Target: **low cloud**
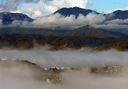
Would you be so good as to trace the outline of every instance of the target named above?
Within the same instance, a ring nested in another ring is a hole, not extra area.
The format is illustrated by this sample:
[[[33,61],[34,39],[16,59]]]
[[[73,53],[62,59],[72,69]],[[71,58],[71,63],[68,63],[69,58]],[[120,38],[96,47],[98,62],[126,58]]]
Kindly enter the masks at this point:
[[[28,27],[37,28],[55,28],[59,27],[64,28],[62,27],[67,28],[72,28],[72,29],[86,25],[101,24],[106,18],[106,17],[102,15],[104,14],[100,14],[98,15],[94,13],[90,13],[86,16],[85,16],[81,14],[79,15],[77,19],[76,18],[74,15],[72,15],[65,17],[61,15],[58,13],[56,14],[45,17],[41,17],[34,20],[33,22],[21,21],[16,20],[12,22],[13,23],[7,26],[10,27],[16,27],[16,26],[28,28]]]
[[[35,20],[31,22],[26,21],[22,21],[14,20],[11,24],[4,26],[6,25],[2,25],[2,20],[0,21],[1,23],[0,27],[15,27],[32,28],[43,28],[58,29],[56,28],[61,29],[70,29],[70,30],[80,27],[84,26],[89,25],[93,26],[97,28],[107,29],[111,30],[116,29],[128,29],[128,19],[121,19],[109,20],[105,20],[110,18],[115,15],[113,14],[109,14],[106,16],[103,14],[97,14],[93,12],[85,16],[81,14],[76,18],[75,15],[72,15],[65,17],[62,15],[58,13],[50,15],[51,16],[39,17],[35,19]],[[40,16],[43,14],[39,11],[35,11],[36,16]]]
[[[76,51],[67,50],[53,51],[55,52],[49,51],[48,51],[41,49],[33,49],[31,50],[0,50],[0,58],[16,58],[26,60],[30,60],[28,61],[33,62],[41,66],[41,67],[64,66],[79,68],[82,67],[80,68],[82,69],[73,71],[73,70],[66,71],[61,73],[61,82],[59,83],[45,83],[44,81],[36,80],[34,78],[33,74],[38,74],[38,72],[35,72],[39,69],[35,69],[26,64],[18,64],[12,63],[8,68],[7,64],[9,64],[6,62],[0,63],[0,89],[37,89],[35,88],[42,89],[42,88],[49,89],[86,89],[109,89],[125,89],[128,87],[127,83],[128,83],[127,75],[128,71],[127,70],[128,63],[127,56],[128,58],[127,52],[120,52],[113,50],[109,51],[97,52],[91,53],[90,51],[89,53]],[[116,75],[102,75],[94,74],[89,72],[89,66],[96,66],[96,65],[100,66],[109,65],[120,65],[123,67],[127,66],[126,67],[126,69],[124,68],[122,72]]]
[[[128,19],[123,19],[125,20],[121,19],[114,19],[116,20],[106,21],[102,24],[98,25],[94,25],[95,27],[102,28],[107,30],[107,29],[111,30],[116,29],[128,29]]]
[[[123,19],[125,20],[121,19],[114,19],[116,20],[106,21],[105,24],[128,24],[128,19]]]
[[[77,68],[80,67],[84,67],[96,65],[113,65],[114,64],[119,65],[125,61],[127,62],[127,58],[126,60],[127,54],[126,53],[122,53],[115,50],[108,51],[96,52],[89,52],[89,49],[91,50],[91,48],[83,48],[84,50],[85,51],[75,50],[71,50],[67,49],[56,51],[48,51],[47,48],[43,47],[44,48],[36,49],[36,48],[29,50],[0,50],[0,59],[3,58],[8,58],[6,59],[14,58],[24,60],[28,60],[37,64],[43,67],[51,67],[55,66],[56,67],[60,67],[64,66]],[[123,55],[125,56],[122,56]],[[100,61],[100,64],[99,63]]]
[[[121,29],[128,29],[128,25],[124,25],[114,24],[102,24],[100,25],[92,25],[95,27],[104,29],[112,31],[114,29],[118,29],[116,30]]]

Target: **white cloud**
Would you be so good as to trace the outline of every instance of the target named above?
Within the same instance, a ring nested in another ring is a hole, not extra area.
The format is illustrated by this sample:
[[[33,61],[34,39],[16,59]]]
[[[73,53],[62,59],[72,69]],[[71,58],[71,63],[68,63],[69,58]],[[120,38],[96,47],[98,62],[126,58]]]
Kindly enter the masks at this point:
[[[39,16],[42,16],[49,15],[58,9],[57,8],[57,7],[50,5],[41,0],[39,2],[35,3],[21,3],[19,9],[24,13],[28,14],[30,17],[35,18]],[[39,15],[34,12],[38,12],[37,11],[41,13],[43,13]],[[34,13],[34,17],[33,15]],[[28,8],[28,9],[27,10],[27,8]]]
[[[60,7],[58,8],[65,7],[73,7],[77,6],[83,8],[87,7],[86,6],[89,2],[89,0],[53,0],[52,4],[55,6]]]
[[[42,12],[38,11],[34,11],[33,15],[32,13],[31,16],[33,18],[41,17],[43,15]]]
[[[79,15],[77,19],[76,19],[74,15],[72,15],[65,17],[60,14],[59,13],[55,14],[49,16],[41,17],[43,13],[39,11],[34,11],[34,13],[30,15],[34,18],[36,18],[33,22],[21,21],[13,21],[12,24],[8,25],[8,27],[26,27],[30,28],[28,27],[37,28],[49,28],[56,29],[54,28],[64,29],[62,28],[69,29],[74,29],[82,26],[89,25],[93,25],[95,27],[106,29],[128,29],[128,19],[123,19],[125,20],[119,19],[117,19],[109,21],[104,21],[106,20],[106,16],[102,15],[104,14],[98,14],[92,13],[94,12],[87,14],[89,15],[84,16],[81,14]],[[108,14],[110,15],[107,15],[107,19],[108,18],[112,16],[114,15],[112,14]],[[28,8],[30,11],[34,9]],[[2,27],[3,27],[2,23],[1,26]],[[38,17],[38,18],[35,17],[39,16]]]
[[[103,22],[106,18],[106,17],[102,15],[104,14],[100,14],[98,15],[94,13],[90,13],[86,16],[86,20],[89,21],[89,25],[94,24],[98,24]]]
[[[128,19],[123,19],[125,20],[120,19],[116,19],[111,21],[107,21],[104,23],[111,24],[124,24],[128,23]]]
[[[5,5],[3,5],[2,9],[3,7],[3,11],[5,11],[5,12],[10,10],[14,7],[12,6],[18,1],[16,0],[6,0],[5,3],[6,1]]]
[[[116,20],[106,21],[102,24],[98,25],[93,25],[96,27],[106,29],[112,30],[115,29],[119,30],[117,29],[128,29],[128,19],[123,19],[125,20],[119,19],[114,19]]]
[[[16,11],[9,11],[12,13],[23,13],[19,10],[14,10]]]
[[[71,16],[65,17],[63,16],[58,13],[57,14],[51,15],[50,16],[37,18],[32,22],[22,21],[24,22],[18,21],[20,22],[16,21],[13,21],[13,23],[7,26],[16,27],[14,26],[26,27],[41,28],[49,28],[64,27],[71,28],[78,27],[86,25],[100,24],[101,23],[105,20],[105,16],[104,16],[101,14],[98,15],[94,13],[91,13],[86,16],[84,16],[81,14],[79,15],[77,19],[76,18],[74,15],[69,15]],[[38,16],[42,14],[40,12],[38,13],[37,11]]]
[[[112,24],[102,24],[100,25],[93,25],[94,27],[101,28],[112,31],[114,29],[118,29],[116,30],[121,29],[128,29],[128,25],[124,25]]]
[[[128,10],[128,7],[124,7],[126,8],[119,8],[116,10]]]
[[[49,15],[54,12],[61,8],[66,7],[73,7],[78,6],[76,7],[86,8],[87,5],[91,3],[89,0],[35,0],[37,1],[33,0],[7,0],[7,1],[4,5],[0,5],[1,8],[3,8],[3,11],[11,11],[9,10],[13,11],[18,10],[22,12],[23,13],[30,15],[32,14],[36,11],[40,11],[41,12],[43,16]],[[37,16],[35,18],[39,16],[37,14]]]
[[[35,19],[34,21],[30,22],[24,21],[20,21],[16,20],[12,22],[13,23],[6,26],[9,27],[19,27],[34,28],[52,28],[52,29],[60,27],[58,28],[62,29],[64,28],[68,29],[72,29],[87,25],[91,25],[100,24],[106,19],[105,15],[104,17],[103,14],[99,14],[91,13],[86,16],[85,16],[81,14],[79,15],[77,19],[76,19],[75,15],[72,15],[65,17],[58,13],[45,17],[40,17]],[[39,11],[36,11],[34,15],[33,13],[33,17],[36,16],[40,16],[43,14]]]
[[[3,25],[1,18],[0,21],[0,28],[4,26]]]

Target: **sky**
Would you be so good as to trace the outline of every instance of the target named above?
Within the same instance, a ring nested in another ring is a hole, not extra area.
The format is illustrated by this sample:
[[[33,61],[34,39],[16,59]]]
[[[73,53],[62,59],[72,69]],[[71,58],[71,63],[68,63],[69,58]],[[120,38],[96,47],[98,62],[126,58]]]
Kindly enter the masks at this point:
[[[119,9],[124,10],[128,10],[128,0],[92,0],[90,1],[94,4],[88,7],[87,8],[95,10],[102,12],[104,11],[105,12],[109,12]]]
[[[87,9],[90,9],[95,10],[99,12],[103,12],[108,13],[118,9],[124,10],[128,10],[128,5],[127,0],[0,0],[0,11],[10,11],[14,12],[23,13],[28,15],[32,17],[33,18],[39,17],[41,16],[45,16],[49,15],[54,12],[61,8],[65,7],[69,8],[67,7],[75,7],[75,6]]]

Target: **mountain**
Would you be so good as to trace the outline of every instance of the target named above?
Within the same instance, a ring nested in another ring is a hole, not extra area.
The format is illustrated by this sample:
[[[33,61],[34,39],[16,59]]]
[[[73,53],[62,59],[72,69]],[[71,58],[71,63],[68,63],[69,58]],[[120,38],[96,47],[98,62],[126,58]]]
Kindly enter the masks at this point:
[[[112,37],[117,38],[124,37],[128,37],[128,35],[125,35],[121,33],[117,32],[106,31],[106,30],[98,28],[96,28],[92,27],[88,25],[86,26],[85,26],[78,28],[77,29],[66,32],[65,32],[63,36],[71,36],[84,37],[92,37],[101,38]]]
[[[68,47],[70,48],[77,49],[83,47],[92,46],[90,47],[95,47],[99,46],[106,45],[110,44],[124,41],[128,40],[128,38],[124,39],[126,38],[111,38],[113,37],[104,38],[88,37],[79,37],[67,36],[63,37],[57,36],[45,36],[34,34],[2,34],[4,35],[0,35],[0,48],[12,48],[25,49],[29,49],[34,47],[35,43],[41,45],[41,46],[50,45],[52,50],[55,50],[64,48]]]
[[[6,25],[12,23],[12,21],[16,20],[23,21],[30,21],[28,22],[33,21],[33,19],[24,14],[20,13],[13,13],[7,12],[3,12],[1,13],[0,14],[0,18],[2,21],[2,23]]]
[[[110,13],[114,15],[110,18],[108,19],[111,20],[120,19],[125,20],[123,19],[128,19],[128,10],[123,10],[125,11],[119,10],[117,10],[113,12],[112,13]]]
[[[126,28],[124,29],[111,29],[113,30],[109,29],[105,29],[108,31],[118,32],[123,34],[128,35],[128,29]]]
[[[57,29],[53,30],[44,28],[17,28],[19,27],[15,28],[0,28],[0,34],[34,34],[46,36],[56,36],[65,37],[67,36],[70,37],[68,36],[72,37],[70,36],[75,37],[92,37],[101,38],[112,37],[117,38],[124,37],[128,37],[128,35],[117,32],[109,31],[103,30],[105,29],[95,28],[91,26],[87,25],[88,26],[83,26],[73,30],[55,30]]]
[[[127,30],[123,31],[123,33],[120,33],[116,31],[115,32],[109,31],[107,31],[103,29],[91,27],[92,26],[86,25],[88,26],[83,26],[79,28],[72,30],[53,30],[45,28],[17,28],[19,27],[12,28],[8,28],[6,27],[0,28],[0,47],[11,47],[22,48],[26,49],[27,48],[31,48],[35,45],[32,43],[36,41],[36,42],[41,45],[47,45],[45,44],[51,45],[52,49],[56,49],[68,47],[73,48],[79,48],[87,46],[95,47],[100,46],[98,49],[103,48],[103,49],[112,48],[110,47],[114,48],[115,47],[119,49],[127,49],[128,46],[127,45],[128,35],[126,34],[125,34]],[[33,21],[33,19],[21,13],[2,13],[4,12],[0,13],[0,18],[5,26],[11,23],[15,20],[24,21],[29,21],[29,22]],[[75,15],[76,17],[77,18],[79,14],[81,14],[85,16],[88,14],[94,12],[92,13],[101,14],[92,10],[79,8],[78,7],[74,7],[72,8],[63,8],[55,12],[54,15],[55,13],[59,13],[62,15],[66,17],[66,16]],[[122,11],[118,10],[111,13],[109,13],[113,15],[109,18],[106,20],[123,19],[128,19],[128,11]],[[104,16],[108,16],[110,14],[104,14]],[[118,42],[120,43],[117,43]]]
[[[93,10],[80,8],[78,7],[74,7],[72,8],[62,8],[55,12],[54,13],[54,14],[58,13],[66,17],[66,16],[75,15],[76,17],[80,16],[78,15],[81,14],[85,16],[90,13],[93,13],[91,12],[98,14],[102,14]],[[120,11],[122,10],[117,10],[113,12],[108,14],[104,14],[104,17],[105,15],[107,19],[105,20],[109,20],[122,19],[128,19],[128,10]]]
[[[16,27],[10,28],[12,27],[8,28],[10,27],[2,27],[4,28],[0,28],[0,35],[3,34],[34,34],[46,36],[60,36],[64,33],[70,30],[60,30],[59,29],[55,30],[57,29],[53,30],[45,28],[24,28]]]
[[[75,7],[71,8],[64,8],[57,10],[59,11],[54,12],[54,14],[58,13],[66,17],[66,16],[75,15],[76,17],[76,19],[79,15],[80,14],[84,15],[85,16],[90,13],[95,12],[93,13],[99,14],[99,13],[89,9],[83,9],[78,7]]]
[[[128,50],[128,40],[124,41],[111,44],[104,45],[97,47],[96,47],[92,50],[100,50],[100,51],[104,50],[108,50],[113,48],[120,51],[124,51]]]
[[[88,14],[94,12],[92,13],[98,14],[102,14],[93,10],[80,8],[78,7],[74,7],[72,8],[62,8],[53,13],[54,14],[58,13],[66,17],[66,16],[75,15],[76,17],[76,18],[81,14],[85,16],[88,15]],[[1,12],[0,15],[0,19],[2,20],[3,24],[6,24],[4,25],[8,24],[12,23],[11,22],[15,20],[24,21],[30,21],[28,22],[33,21],[33,19],[24,14],[20,13],[15,13],[5,12]],[[104,14],[104,17],[105,15],[107,19],[105,20],[109,20],[122,19],[128,19],[128,10],[120,11],[122,10],[117,10],[113,12],[108,14]]]
[[[27,35],[19,34],[4,34],[0,36],[0,48],[7,48],[5,47],[9,48],[13,48],[24,49],[29,49],[34,47],[35,43],[41,45],[41,46],[50,45],[52,50],[55,50],[67,47],[76,49],[87,46],[87,45],[74,41],[67,39],[56,40],[60,37],[54,36],[44,36],[40,35],[26,34]]]
[[[54,14],[58,13],[66,17],[66,16],[75,15],[76,18],[81,14],[85,16],[88,15],[88,14],[94,12],[92,13],[98,14],[102,14],[93,10],[80,8],[78,7],[74,7],[72,8],[62,8],[53,13]],[[4,25],[12,23],[12,21],[16,20],[23,21],[29,21],[30,22],[34,20],[34,19],[31,18],[24,14],[20,13],[15,13],[5,12],[1,12],[0,14],[0,18],[2,21]],[[123,11],[119,10],[117,10],[113,12],[108,14],[104,14],[104,17],[105,15],[107,19],[105,20],[109,20],[122,19],[128,19],[128,10]]]

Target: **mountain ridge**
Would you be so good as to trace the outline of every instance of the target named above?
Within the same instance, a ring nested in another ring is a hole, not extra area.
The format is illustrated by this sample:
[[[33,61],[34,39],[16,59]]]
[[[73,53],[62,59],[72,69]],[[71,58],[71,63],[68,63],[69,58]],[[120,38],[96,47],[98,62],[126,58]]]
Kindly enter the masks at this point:
[[[85,16],[90,13],[95,12],[93,13],[100,14],[97,12],[89,9],[85,9],[77,7],[73,7],[71,8],[62,8],[58,10],[55,12],[54,13],[54,14],[58,13],[66,17],[71,15],[75,15],[76,19],[79,15],[80,14],[81,14]]]
[[[63,36],[72,36],[85,37],[95,37],[99,38],[112,37],[116,38],[123,37],[128,37],[128,35],[123,34],[118,32],[107,31],[103,29],[99,28],[95,28],[91,26],[87,25],[88,26],[84,26],[70,31],[66,32],[65,33]]]
[[[76,37],[74,36],[79,37],[94,37],[99,38],[112,37],[117,38],[124,37],[128,38],[128,35],[127,34],[123,34],[119,32],[107,31],[103,29],[99,28],[97,28],[87,25],[88,26],[83,26],[75,29],[73,30],[61,30],[63,31],[59,30],[52,30],[44,28],[17,28],[19,27],[15,28],[0,28],[0,34],[35,34],[47,36],[60,36],[62,37],[67,36],[71,36]]]
[[[0,15],[0,19],[1,19],[3,24],[6,25],[10,24],[15,20],[24,21],[28,21],[29,22],[33,21],[33,19],[26,15],[21,13],[15,13],[5,12],[1,12]]]
[[[108,21],[112,20],[119,19],[125,20],[123,19],[128,19],[128,10],[116,10],[111,13],[106,14],[97,12],[93,10],[89,9],[87,9],[76,7],[73,7],[69,8],[62,8],[58,10],[53,13],[54,14],[58,13],[65,17],[72,15],[75,15],[76,18],[81,14],[85,16],[89,14],[89,13],[102,14],[105,16],[106,16],[106,20],[110,20]],[[9,24],[13,21],[16,20],[20,20],[25,21],[23,20],[30,22],[34,20],[35,19],[33,19],[30,17],[26,15],[21,13],[17,13],[5,12],[1,12],[0,15],[0,19],[2,20],[3,24],[6,24],[4,25]],[[109,15],[113,15],[111,16],[109,18]]]
[[[80,16],[78,15],[81,14],[85,16],[88,14],[94,12],[92,13],[98,14],[102,14],[107,17],[108,16],[111,14],[114,14],[110,17],[106,19],[108,20],[112,20],[119,19],[128,19],[128,10],[116,10],[112,12],[107,14],[101,13],[95,11],[90,9],[86,9],[77,7],[72,7],[70,8],[62,8],[54,12],[54,14],[58,13],[66,17],[66,16],[75,15],[76,17]]]
[[[125,20],[123,19],[128,19],[128,10],[115,10],[117,11],[111,12],[115,15],[113,16],[108,20],[120,19]]]

